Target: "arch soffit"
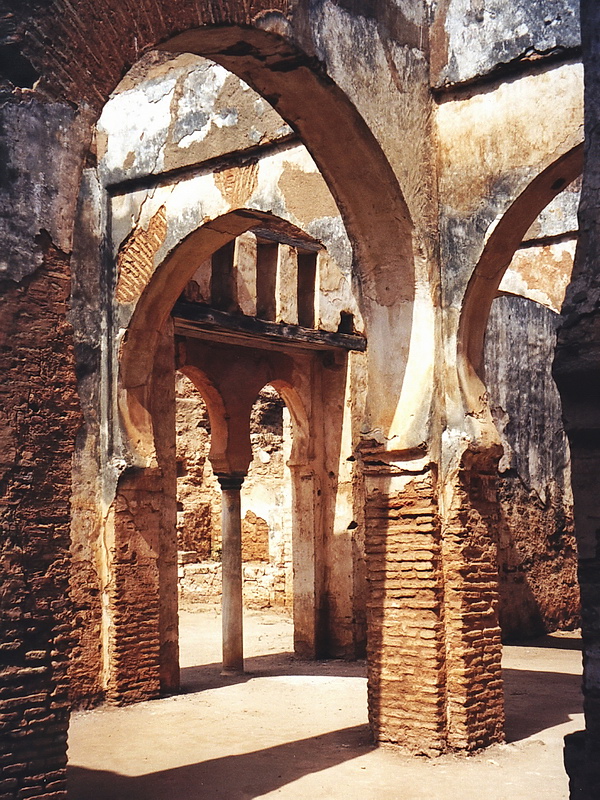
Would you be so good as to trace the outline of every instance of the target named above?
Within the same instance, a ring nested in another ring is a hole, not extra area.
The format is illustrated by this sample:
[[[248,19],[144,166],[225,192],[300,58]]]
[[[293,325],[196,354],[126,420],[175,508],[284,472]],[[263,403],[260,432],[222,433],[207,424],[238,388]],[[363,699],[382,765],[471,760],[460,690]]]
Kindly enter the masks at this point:
[[[298,466],[306,464],[309,460],[310,450],[310,433],[309,420],[305,405],[299,393],[293,385],[285,380],[276,378],[269,381],[268,385],[272,386],[280,395],[289,411],[292,419],[293,436],[291,457],[288,462],[290,466]]]
[[[583,167],[583,142],[562,155],[534,178],[514,201],[494,227],[488,237],[477,265],[470,278],[465,295],[461,312],[457,343],[459,370],[464,390],[472,383],[472,391],[466,391],[467,396],[482,398],[482,384],[479,375],[482,367],[485,333],[492,302],[504,275],[527,231],[540,213],[553,199],[581,174]]]
[[[355,252],[359,281],[364,294],[385,307],[412,300],[414,293],[414,261],[411,220],[398,181],[377,140],[346,94],[327,76],[322,65],[291,41],[292,29],[280,15],[270,15],[275,29],[285,29],[290,39],[266,30],[265,17],[256,20],[261,27],[198,28],[174,37],[159,47],[170,52],[191,52],[211,59],[244,80],[269,102],[287,123],[297,131],[324,178],[339,208]]]
[[[190,52],[210,58],[243,79],[268,101],[298,133],[321,172],[339,208],[354,249],[357,274],[364,296],[383,306],[412,302],[414,295],[414,263],[417,245],[413,246],[412,223],[399,183],[378,141],[349,98],[328,75],[324,65],[318,60],[306,4],[293,0],[229,0],[218,3],[173,4],[164,0],[132,5],[106,0],[100,10],[92,0],[82,0],[73,10],[69,6],[56,15],[49,11],[35,15],[26,7],[17,10],[15,23],[22,30],[21,51],[40,73],[39,89],[46,94],[81,108],[99,111],[124,74],[134,65],[140,55],[153,48],[174,52]],[[53,48],[44,47],[44,41],[53,41]]]

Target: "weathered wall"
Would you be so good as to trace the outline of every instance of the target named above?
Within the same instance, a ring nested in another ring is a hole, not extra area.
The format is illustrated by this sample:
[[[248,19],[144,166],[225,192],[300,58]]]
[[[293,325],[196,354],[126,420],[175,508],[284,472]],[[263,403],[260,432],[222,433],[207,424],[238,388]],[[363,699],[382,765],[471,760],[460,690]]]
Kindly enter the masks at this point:
[[[579,557],[579,578],[582,602],[583,674],[584,709],[586,718],[586,733],[569,737],[566,742],[565,761],[571,780],[571,796],[590,799],[597,795],[600,785],[600,647],[600,552],[598,546],[598,477],[600,466],[598,396],[598,377],[600,362],[600,283],[598,277],[600,234],[598,213],[599,195],[600,152],[597,134],[600,114],[600,7],[594,2],[584,0],[581,5],[582,21],[583,57],[585,73],[585,119],[586,141],[585,166],[579,217],[579,239],[571,283],[568,288],[563,307],[563,323],[559,331],[554,371],[561,397],[566,431],[569,438],[572,461],[572,484],[574,500],[575,527]]]
[[[500,283],[500,296],[494,300],[486,332],[483,374],[493,418],[501,438],[504,452],[499,464],[500,538],[499,542],[500,620],[504,639],[532,636],[547,630],[578,625],[579,619],[579,596],[576,571],[577,557],[573,529],[569,450],[562,424],[560,399],[551,375],[551,365],[560,310],[571,274],[577,236],[577,207],[581,186],[579,178],[561,192],[539,215],[529,229],[521,246],[516,252]]]
[[[70,236],[76,184],[85,145],[81,138],[86,126],[75,123],[72,108],[28,98],[26,103],[0,101],[0,147],[2,151],[2,177],[0,181],[0,219],[2,246],[0,261],[0,371],[3,377],[1,389],[0,462],[1,555],[0,572],[0,794],[11,798],[31,786],[30,796],[53,793],[64,797],[67,729],[69,712],[67,662],[76,635],[68,590],[69,562],[70,469],[74,442],[81,425],[81,414],[76,392],[72,331],[66,319],[70,289]]]
[[[579,7],[577,0],[546,0],[542,4],[522,0],[508,4],[500,0],[444,0],[434,4],[431,51],[432,85],[437,88],[483,80],[496,73],[506,73],[512,67],[514,71],[547,57],[563,58],[579,50],[580,42]]]
[[[489,392],[492,414],[501,435],[504,451],[499,467],[500,538],[499,543],[500,602],[499,618],[505,640],[534,636],[548,630],[573,627],[579,620],[579,599],[576,569],[576,551],[573,530],[568,448],[562,426],[560,400],[551,375],[551,364],[559,315],[525,298],[505,296],[494,300],[487,331],[485,355],[485,382]]]

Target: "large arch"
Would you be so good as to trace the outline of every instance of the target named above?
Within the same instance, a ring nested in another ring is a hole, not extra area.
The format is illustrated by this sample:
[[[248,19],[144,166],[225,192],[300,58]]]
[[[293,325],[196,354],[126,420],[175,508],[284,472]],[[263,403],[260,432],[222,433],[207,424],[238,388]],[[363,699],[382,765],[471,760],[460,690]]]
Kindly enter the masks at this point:
[[[97,10],[90,1],[79,4],[75,12],[69,5],[56,17],[49,11],[27,27],[27,9],[15,8],[16,26],[21,20],[20,49],[39,74],[38,90],[58,101],[75,105],[87,121],[98,114],[111,92],[143,52],[156,47],[173,52],[190,52],[208,57],[240,77],[264,97],[297,133],[313,157],[337,202],[356,253],[356,265],[364,294],[385,306],[412,300],[414,289],[414,259],[416,254],[410,217],[398,181],[378,141],[348,96],[338,87],[319,58],[304,3],[233,0],[227,3],[193,4],[174,10],[165,0],[157,0],[125,9],[113,0]],[[125,18],[130,24],[116,27],[113,20]],[[53,48],[47,48],[43,41],[53,41]]]
[[[513,202],[489,233],[481,255],[468,283],[464,298],[459,322],[457,346],[459,378],[468,410],[482,415],[481,404],[486,392],[480,376],[482,364],[485,333],[492,303],[502,279],[527,231],[542,210],[567,186],[581,174],[583,167],[583,144],[579,144],[557,159],[536,176]]]
[[[6,246],[17,244],[9,278],[17,282],[34,275],[31,285],[41,296],[48,295],[48,307],[35,307],[35,316],[58,335],[45,352],[65,349],[64,384],[69,387],[55,410],[61,425],[46,422],[47,436],[65,429],[56,469],[41,482],[51,498],[45,513],[58,519],[54,550],[40,548],[39,560],[59,565],[47,580],[60,595],[68,567],[68,467],[79,419],[74,396],[74,362],[64,300],[69,290],[69,254],[73,245],[73,227],[82,167],[94,161],[89,146],[93,122],[114,87],[143,52],[160,45],[175,51],[190,49],[208,55],[254,85],[297,130],[319,166],[343,214],[354,247],[357,272],[364,297],[375,306],[396,306],[397,322],[388,329],[406,334],[410,327],[414,286],[413,262],[417,253],[411,222],[397,180],[382,149],[348,97],[340,91],[317,58],[308,15],[311,3],[264,0],[174,4],[161,0],[125,4],[112,0],[99,6],[90,0],[75,4],[58,1],[45,5],[10,1],[12,43],[30,68],[12,106],[17,141],[30,159],[44,165],[38,176],[45,189],[39,196],[49,198],[9,221]],[[58,623],[50,611],[42,622],[35,649],[47,648],[48,661],[58,639],[59,651],[35,691],[51,699],[57,680],[62,688],[52,700],[53,749],[48,749],[47,767],[63,781],[68,713],[64,674],[67,652],[63,634],[68,627],[67,613]],[[44,786],[44,776],[27,774],[28,754],[33,751],[45,759],[48,739],[42,727],[10,756],[19,774]],[[93,372],[99,348],[83,336],[77,341],[80,373]],[[33,329],[23,316],[23,327],[15,326],[14,342],[36,347]],[[29,184],[23,164],[11,177],[7,193],[21,194]],[[17,376],[18,397],[30,397],[27,376]],[[11,301],[15,307],[22,300],[18,284]],[[41,452],[43,435],[38,430],[34,450]],[[393,389],[402,383],[404,371],[400,365]],[[57,795],[64,796],[64,782],[57,784]],[[27,699],[19,698],[23,710],[27,710]],[[192,30],[187,39],[173,38]],[[47,294],[50,286],[57,296]]]

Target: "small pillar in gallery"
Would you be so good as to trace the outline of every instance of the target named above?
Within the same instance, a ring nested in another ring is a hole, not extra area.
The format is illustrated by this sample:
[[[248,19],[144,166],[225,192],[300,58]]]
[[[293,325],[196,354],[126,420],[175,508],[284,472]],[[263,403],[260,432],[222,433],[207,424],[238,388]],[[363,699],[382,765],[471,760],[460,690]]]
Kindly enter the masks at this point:
[[[243,655],[243,611],[242,578],[241,519],[241,510],[240,493],[244,477],[231,475],[217,475],[222,492],[222,638],[223,659],[222,670],[223,674],[238,674],[244,672]]]

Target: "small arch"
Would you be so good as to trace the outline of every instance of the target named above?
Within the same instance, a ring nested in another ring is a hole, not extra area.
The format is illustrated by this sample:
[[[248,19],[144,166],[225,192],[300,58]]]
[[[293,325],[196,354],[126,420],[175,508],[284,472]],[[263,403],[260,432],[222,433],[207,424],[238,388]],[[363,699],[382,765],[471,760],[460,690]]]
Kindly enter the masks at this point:
[[[290,412],[293,428],[292,448],[288,466],[299,466],[308,462],[310,445],[309,421],[305,406],[297,390],[289,382],[279,379],[269,380],[269,385],[273,387],[281,397]]]
[[[228,435],[227,414],[224,402],[218,390],[202,370],[195,366],[183,365],[177,369],[191,381],[199,392],[206,406],[209,418],[211,432],[209,458],[213,466],[225,461],[228,443]]]

